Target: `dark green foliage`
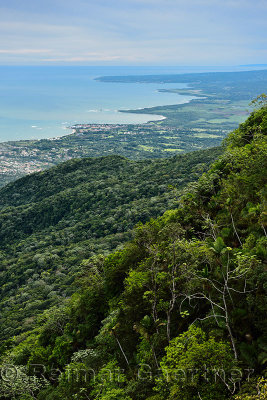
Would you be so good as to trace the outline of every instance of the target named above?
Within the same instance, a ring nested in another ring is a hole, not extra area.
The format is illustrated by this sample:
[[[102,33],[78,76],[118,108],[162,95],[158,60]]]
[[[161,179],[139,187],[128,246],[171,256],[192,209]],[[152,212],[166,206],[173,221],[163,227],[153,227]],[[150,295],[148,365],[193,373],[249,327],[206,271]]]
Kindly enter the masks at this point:
[[[118,156],[114,156],[91,159],[71,160],[47,171],[24,177],[0,190],[0,282],[2,290],[0,296],[2,313],[0,321],[8,320],[4,328],[0,333],[0,337],[5,338],[31,328],[38,313],[61,302],[63,298],[68,297],[75,289],[72,285],[75,275],[80,268],[80,263],[98,253],[106,254],[132,237],[132,229],[138,221],[144,222],[163,213],[176,205],[186,184],[197,179],[203,169],[207,169],[209,164],[222,153],[220,147],[164,160],[135,162]],[[113,284],[116,293],[121,290],[122,282],[129,267],[129,258],[133,264],[138,262],[139,256],[135,254],[135,248],[129,249],[117,254],[114,259],[121,257],[120,268],[115,261],[116,270],[112,271],[112,257],[106,262],[105,273],[111,278],[107,280],[110,291]]]

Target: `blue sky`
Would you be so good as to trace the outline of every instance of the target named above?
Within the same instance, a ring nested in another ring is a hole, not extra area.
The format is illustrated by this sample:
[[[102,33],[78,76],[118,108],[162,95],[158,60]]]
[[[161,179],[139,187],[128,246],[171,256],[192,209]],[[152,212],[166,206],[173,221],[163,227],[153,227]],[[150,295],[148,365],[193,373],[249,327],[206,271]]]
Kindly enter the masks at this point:
[[[267,0],[117,0],[0,0],[0,65],[59,65],[63,64],[72,65],[212,65],[267,64]]]

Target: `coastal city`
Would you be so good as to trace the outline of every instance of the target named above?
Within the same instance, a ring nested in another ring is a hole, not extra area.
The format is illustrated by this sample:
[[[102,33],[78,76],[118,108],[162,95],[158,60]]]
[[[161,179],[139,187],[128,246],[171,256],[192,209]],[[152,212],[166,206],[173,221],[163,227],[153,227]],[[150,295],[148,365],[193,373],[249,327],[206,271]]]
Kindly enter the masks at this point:
[[[163,125],[159,122],[151,122],[146,124],[76,124],[69,127],[72,132],[68,135],[51,139],[25,140],[0,143],[0,186],[25,175],[43,170],[73,158],[84,157],[94,157],[117,154],[133,159],[156,158],[161,157],[165,158],[180,153],[219,145],[222,139],[226,135],[227,131],[215,127],[208,130],[199,128],[185,129],[175,126]]]

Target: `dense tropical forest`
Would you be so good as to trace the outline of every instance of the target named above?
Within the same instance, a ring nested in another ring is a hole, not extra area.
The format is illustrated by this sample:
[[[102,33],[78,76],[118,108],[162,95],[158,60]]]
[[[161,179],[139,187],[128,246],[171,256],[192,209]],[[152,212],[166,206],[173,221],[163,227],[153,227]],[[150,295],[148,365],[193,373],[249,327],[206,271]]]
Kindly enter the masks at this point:
[[[105,400],[266,400],[267,325],[266,320],[266,242],[266,204],[267,106],[264,102],[226,139],[223,147],[192,153],[166,160],[133,162],[121,157],[73,160],[46,171],[25,177],[2,188],[0,192],[1,260],[1,318],[6,320],[2,329],[0,398],[26,400],[92,399]]]
[[[146,222],[151,218],[161,215],[167,210],[177,206],[179,198],[188,183],[195,181],[222,152],[220,147],[163,160],[134,162],[118,156],[114,156],[91,159],[71,160],[49,170],[24,177],[0,189],[0,247],[1,267],[0,284],[2,289],[0,296],[1,311],[0,322],[3,328],[0,332],[0,338],[10,337],[32,327],[39,313],[53,305],[60,303],[64,297],[68,296],[75,290],[71,285],[82,261],[100,253],[105,255],[133,237],[133,228],[139,222]]]

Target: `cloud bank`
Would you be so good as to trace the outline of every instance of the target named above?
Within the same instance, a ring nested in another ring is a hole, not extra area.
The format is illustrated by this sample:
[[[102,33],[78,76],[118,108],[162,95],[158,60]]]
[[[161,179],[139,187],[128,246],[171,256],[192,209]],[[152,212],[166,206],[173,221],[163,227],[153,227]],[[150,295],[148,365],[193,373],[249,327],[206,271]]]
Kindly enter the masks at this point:
[[[0,65],[32,64],[76,64],[80,65],[103,64],[120,65],[135,64],[152,65],[227,65],[257,63],[267,63],[266,13],[267,9],[267,2],[262,0],[249,1],[241,0],[116,0],[78,0],[74,2],[69,0],[46,0],[45,2],[37,0],[2,0],[0,7]]]

